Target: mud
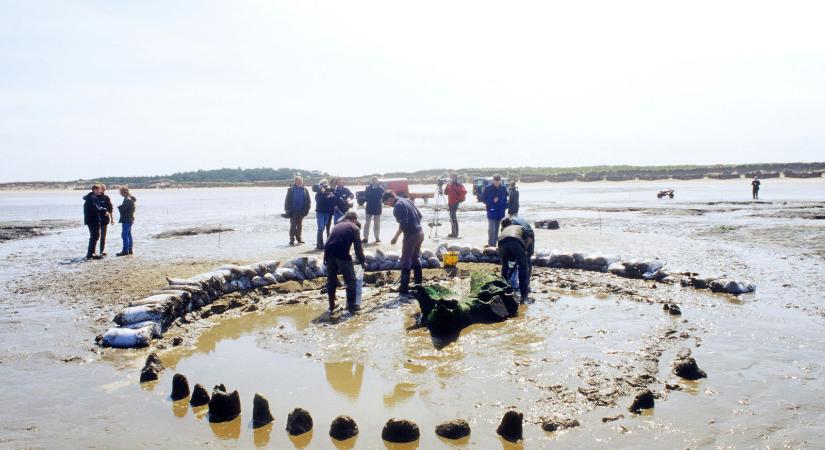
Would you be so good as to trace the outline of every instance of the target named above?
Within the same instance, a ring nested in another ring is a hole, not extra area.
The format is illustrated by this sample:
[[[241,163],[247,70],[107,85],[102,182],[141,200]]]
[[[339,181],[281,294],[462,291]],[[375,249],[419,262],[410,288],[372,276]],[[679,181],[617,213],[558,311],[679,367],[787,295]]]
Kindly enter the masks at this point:
[[[43,220],[41,221],[9,222],[0,222],[0,243],[7,241],[32,238],[42,236],[54,231],[71,227],[77,227],[78,223],[74,221],[58,220]]]
[[[197,227],[193,227],[181,229],[170,230],[155,234],[152,237],[156,239],[166,239],[191,236],[204,235],[229,232],[235,231],[234,229],[220,226],[201,226]]]

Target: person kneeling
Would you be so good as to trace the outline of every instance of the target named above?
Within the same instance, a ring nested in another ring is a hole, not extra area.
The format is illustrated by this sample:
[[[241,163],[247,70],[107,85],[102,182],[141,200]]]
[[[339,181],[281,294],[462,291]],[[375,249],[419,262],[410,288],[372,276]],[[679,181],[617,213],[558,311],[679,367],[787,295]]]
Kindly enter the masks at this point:
[[[343,276],[346,287],[347,309],[352,313],[358,309],[355,303],[356,297],[356,277],[352,258],[350,252],[354,245],[358,264],[363,266],[365,261],[360,235],[360,225],[355,211],[348,211],[343,217],[333,228],[324,248],[324,262],[326,266],[328,302],[330,314],[335,310],[335,296],[337,285],[337,277],[339,273]]]
[[[518,274],[519,288],[522,302],[526,302],[528,298],[530,278],[529,259],[527,249],[531,247],[533,238],[531,234],[525,232],[525,228],[517,224],[513,224],[510,220],[502,221],[502,229],[498,239],[498,251],[502,266],[501,275],[505,280],[509,278],[511,269],[509,263],[514,262],[518,268]]]

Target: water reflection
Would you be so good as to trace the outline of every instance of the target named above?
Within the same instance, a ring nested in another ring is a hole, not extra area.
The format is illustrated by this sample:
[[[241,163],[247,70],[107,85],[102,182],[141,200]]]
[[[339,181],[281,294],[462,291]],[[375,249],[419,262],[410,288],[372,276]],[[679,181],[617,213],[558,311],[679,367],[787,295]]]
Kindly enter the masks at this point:
[[[335,447],[339,450],[349,450],[353,449],[356,445],[357,440],[359,436],[355,436],[351,438],[342,441],[331,438],[330,439]]]
[[[419,440],[409,443],[394,443],[386,441],[383,441],[385,446],[388,450],[414,450],[418,449],[419,445]]]
[[[272,432],[273,425],[271,422],[270,424],[257,428],[253,430],[253,442],[256,447],[265,447],[269,445],[271,432]]]
[[[241,419],[240,416],[233,420],[220,423],[214,423],[210,422],[210,427],[213,433],[218,439],[225,440],[235,440],[239,439],[241,431]]]
[[[396,384],[392,393],[388,395],[384,395],[384,405],[388,407],[392,407],[411,398],[415,395],[415,384],[404,382]]]
[[[298,449],[302,449],[307,447],[311,441],[313,436],[313,429],[303,434],[297,436],[289,435],[288,436],[293,445]]]
[[[205,405],[204,406],[194,407],[192,409],[193,415],[199,420],[203,420],[206,416],[208,413],[208,407],[209,406]]]
[[[364,365],[351,362],[337,362],[335,363],[324,363],[326,379],[332,389],[354,401],[359,397],[363,380],[364,370]]]
[[[172,404],[172,410],[174,415],[179,418],[185,417],[189,409],[188,398],[183,400],[173,401]]]

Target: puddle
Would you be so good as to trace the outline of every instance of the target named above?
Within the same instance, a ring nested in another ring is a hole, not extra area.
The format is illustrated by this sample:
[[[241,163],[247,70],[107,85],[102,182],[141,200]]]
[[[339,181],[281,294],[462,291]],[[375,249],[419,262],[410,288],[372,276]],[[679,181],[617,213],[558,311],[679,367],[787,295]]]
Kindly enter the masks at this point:
[[[212,439],[247,446],[271,445],[277,448],[386,448],[379,435],[385,421],[391,417],[411,419],[418,424],[422,434],[420,442],[412,446],[387,448],[448,448],[457,444],[438,438],[433,431],[438,423],[454,418],[467,418],[474,432],[463,444],[472,447],[516,448],[494,434],[501,415],[510,405],[520,409],[535,423],[539,412],[577,414],[590,411],[578,398],[558,399],[559,404],[547,406],[546,386],[560,385],[575,397],[583,375],[575,367],[585,360],[601,361],[608,370],[636,352],[650,330],[674,323],[658,306],[621,302],[612,297],[566,296],[555,302],[543,300],[522,307],[519,317],[495,324],[477,324],[464,329],[456,341],[437,350],[426,328],[415,328],[415,303],[372,308],[365,302],[367,312],[334,325],[316,321],[324,312],[323,306],[291,305],[227,320],[205,331],[192,349],[174,349],[162,355],[167,368],[152,393],[165,406],[168,420],[177,424],[177,433],[212,434]],[[174,372],[186,374],[191,387],[198,382],[210,389],[219,382],[241,393],[243,415],[238,420],[224,424],[208,424],[205,411],[193,411],[186,404],[167,400]],[[287,413],[297,406],[309,410],[316,426],[312,435],[293,439],[283,432]],[[355,442],[331,442],[327,433],[332,419],[341,414],[354,417],[361,431]],[[270,428],[251,429],[252,396],[257,392],[267,398],[276,421]],[[538,424],[525,422],[526,444],[560,438],[543,432]]]

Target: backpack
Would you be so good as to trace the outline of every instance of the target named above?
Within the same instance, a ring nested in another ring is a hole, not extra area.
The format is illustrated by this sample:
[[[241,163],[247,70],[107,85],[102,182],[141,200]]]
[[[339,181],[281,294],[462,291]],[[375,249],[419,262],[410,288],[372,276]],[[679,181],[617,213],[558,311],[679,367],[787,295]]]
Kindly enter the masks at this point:
[[[458,194],[458,198],[457,196],[458,203],[463,203],[466,199],[466,189],[464,189],[457,192]],[[455,189],[457,188],[452,188]]]

